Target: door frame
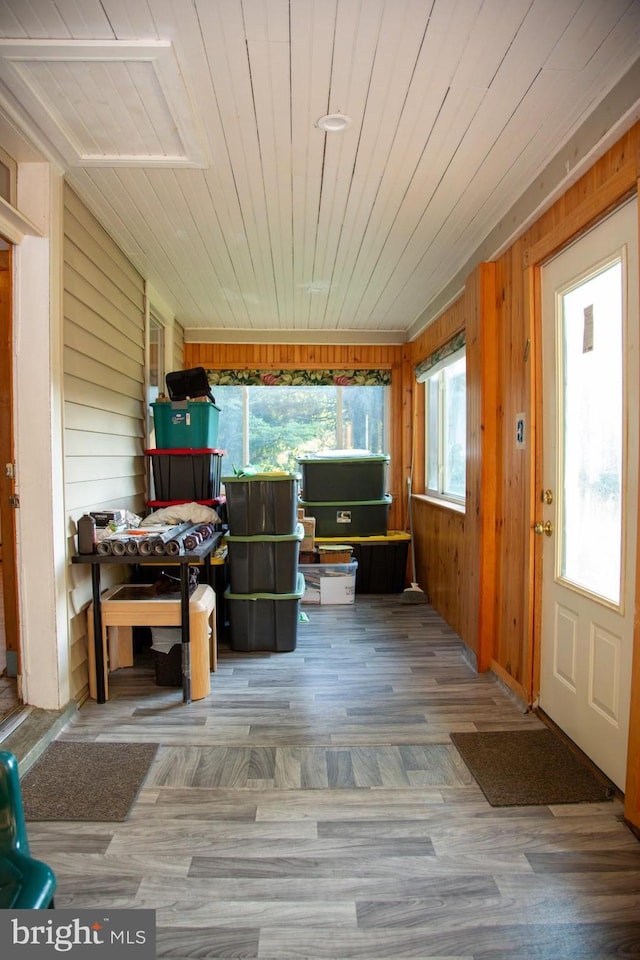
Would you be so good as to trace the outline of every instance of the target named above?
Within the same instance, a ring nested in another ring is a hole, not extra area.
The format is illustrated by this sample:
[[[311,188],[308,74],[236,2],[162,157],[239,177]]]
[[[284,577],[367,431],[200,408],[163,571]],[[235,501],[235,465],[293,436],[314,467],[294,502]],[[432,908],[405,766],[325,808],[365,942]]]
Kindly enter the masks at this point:
[[[10,498],[15,495],[15,476],[7,475],[7,464],[13,464],[15,474],[14,390],[13,375],[13,246],[8,244],[8,250],[0,250],[0,491],[0,519],[2,526],[2,575],[8,674],[18,678],[18,695],[21,700],[20,679],[22,673],[21,656],[17,555],[16,538],[16,508],[10,504]]]
[[[534,525],[541,517],[543,478],[542,447],[542,309],[541,276],[542,264],[573,242],[634,196],[639,197],[638,210],[638,228],[640,234],[640,181],[636,181],[634,188],[609,197],[609,203],[594,217],[592,205],[584,204],[584,221],[571,233],[565,232],[568,225],[557,230],[525,251],[523,277],[524,302],[529,305],[530,323],[534,361],[530,381],[530,411],[532,427],[531,446],[531,487],[529,500],[531,507],[529,522],[530,568],[534,574],[529,606],[530,639],[529,643],[530,683],[530,701],[535,707],[538,703],[540,684],[540,659],[542,628],[542,540],[534,534]],[[639,508],[636,541],[636,568],[633,655],[626,789],[624,800],[624,815],[627,823],[640,834],[640,512]],[[580,221],[579,211],[575,211],[574,225]]]

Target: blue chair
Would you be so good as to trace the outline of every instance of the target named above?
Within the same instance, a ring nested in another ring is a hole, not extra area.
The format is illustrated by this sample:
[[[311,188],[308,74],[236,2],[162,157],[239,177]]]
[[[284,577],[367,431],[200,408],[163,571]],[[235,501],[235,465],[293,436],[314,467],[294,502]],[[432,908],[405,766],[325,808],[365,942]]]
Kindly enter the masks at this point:
[[[35,909],[54,908],[55,875],[48,865],[30,856],[18,770],[18,762],[15,756],[7,751],[0,751],[0,909]]]

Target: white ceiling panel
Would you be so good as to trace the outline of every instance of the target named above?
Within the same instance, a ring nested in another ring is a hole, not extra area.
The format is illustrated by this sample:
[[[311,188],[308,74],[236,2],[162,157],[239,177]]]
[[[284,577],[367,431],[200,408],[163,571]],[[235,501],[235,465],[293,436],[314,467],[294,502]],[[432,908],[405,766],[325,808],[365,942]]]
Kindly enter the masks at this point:
[[[70,166],[202,166],[205,158],[188,98],[170,41],[143,42],[134,40],[88,41],[29,40],[20,42],[0,38],[0,76],[30,116],[34,118]]]
[[[552,159],[572,145],[571,154],[548,189],[547,202],[640,115],[640,93],[630,81],[640,66],[640,0],[319,0],[4,0],[0,5],[0,109],[66,170],[68,180],[183,325],[188,339],[222,340],[388,342],[414,336],[479,255],[513,208],[530,217],[521,200]],[[316,123],[326,113],[344,112],[353,122],[343,133],[325,133]],[[613,100],[622,119],[610,117]]]

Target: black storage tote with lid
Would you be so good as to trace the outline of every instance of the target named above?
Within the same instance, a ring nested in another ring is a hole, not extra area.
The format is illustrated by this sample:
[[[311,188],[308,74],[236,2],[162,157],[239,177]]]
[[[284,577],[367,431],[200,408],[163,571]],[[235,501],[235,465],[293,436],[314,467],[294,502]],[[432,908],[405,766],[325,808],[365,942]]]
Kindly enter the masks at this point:
[[[298,493],[300,474],[281,471],[260,473],[241,473],[237,475],[222,477],[226,495],[227,515],[230,533],[236,536],[252,536],[264,534],[291,535],[296,532],[297,526]]]
[[[386,495],[387,473],[390,457],[386,455],[377,455],[364,451],[335,450],[297,457],[297,461],[301,472],[301,496],[307,501],[367,501],[380,500]]]

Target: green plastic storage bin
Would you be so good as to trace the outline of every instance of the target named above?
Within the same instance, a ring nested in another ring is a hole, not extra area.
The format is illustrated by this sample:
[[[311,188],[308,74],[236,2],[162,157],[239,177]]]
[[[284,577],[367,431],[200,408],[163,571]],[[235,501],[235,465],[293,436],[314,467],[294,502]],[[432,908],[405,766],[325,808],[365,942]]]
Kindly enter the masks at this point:
[[[151,404],[153,412],[156,443],[156,448],[165,449],[190,448],[194,449],[215,448],[217,444],[220,408],[208,401],[157,401]]]
[[[264,534],[289,535],[295,533],[297,526],[297,502],[300,474],[274,472],[222,477],[225,490],[229,531],[234,536],[252,536]]]
[[[363,454],[350,456],[345,454],[333,456],[328,453],[298,457],[297,461],[301,472],[301,496],[307,501],[366,501],[383,499],[387,491],[387,471],[390,458],[386,455]]]
[[[233,650],[246,652],[253,651],[290,652],[296,647],[301,598],[305,590],[305,583],[303,575],[298,573],[296,583],[296,591],[288,594],[279,594],[267,592],[258,592],[250,594],[236,594],[227,589],[224,595],[230,623],[230,645]]]
[[[316,517],[316,537],[341,537],[347,542],[350,536],[366,536],[385,535],[387,531],[389,508],[393,498],[388,494],[383,499],[366,501],[314,502],[299,498],[299,506],[304,508],[305,516]]]
[[[230,533],[224,538],[228,546],[227,560],[229,571],[229,585],[232,592],[238,594],[248,594],[258,592],[289,594],[296,591],[300,544],[304,536],[304,527],[298,523],[295,533],[288,535],[273,535],[235,536]]]

